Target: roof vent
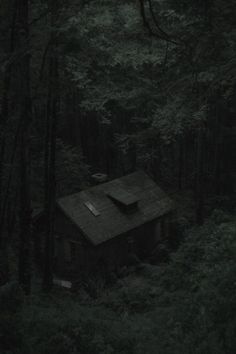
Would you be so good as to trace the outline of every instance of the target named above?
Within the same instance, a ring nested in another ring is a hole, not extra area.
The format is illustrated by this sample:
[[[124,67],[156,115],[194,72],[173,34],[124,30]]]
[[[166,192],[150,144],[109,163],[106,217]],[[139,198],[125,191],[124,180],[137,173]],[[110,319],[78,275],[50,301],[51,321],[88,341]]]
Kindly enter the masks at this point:
[[[138,203],[139,199],[136,196],[125,190],[124,189],[116,188],[116,189],[108,191],[106,194],[117,206],[121,208],[121,210],[127,213],[132,213],[136,211],[138,207]]]
[[[93,174],[92,177],[91,175],[92,181],[95,185],[103,183],[108,181],[108,178],[107,174],[99,173],[95,173],[97,174]]]

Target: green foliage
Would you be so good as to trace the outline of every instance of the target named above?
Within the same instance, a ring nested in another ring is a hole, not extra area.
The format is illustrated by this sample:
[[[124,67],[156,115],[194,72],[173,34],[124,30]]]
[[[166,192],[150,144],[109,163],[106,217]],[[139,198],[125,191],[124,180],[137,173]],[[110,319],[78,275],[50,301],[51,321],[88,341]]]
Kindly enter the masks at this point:
[[[17,283],[8,283],[5,285],[0,287],[0,312],[2,313],[6,312],[7,313],[13,313],[13,314],[17,312],[21,306],[23,299],[23,293],[19,287]]]
[[[197,138],[198,128],[202,123],[206,129],[207,145],[212,144],[217,111],[222,101],[225,108],[234,106],[233,102],[235,81],[235,33],[232,16],[227,20],[227,14],[235,12],[235,1],[228,1],[226,6],[225,1],[203,2],[184,1],[176,2],[171,0],[159,1],[152,0],[153,8],[159,24],[175,43],[162,41],[157,38],[150,38],[143,27],[139,7],[132,1],[117,4],[109,1],[98,1],[90,2],[78,13],[73,13],[65,24],[63,34],[66,45],[65,63],[67,79],[72,80],[80,92],[80,101],[78,105],[85,116],[92,114],[99,118],[101,123],[110,124],[113,137],[119,136],[120,141],[127,141],[127,135],[135,146],[138,165],[157,175],[160,180],[163,175],[174,184],[179,171],[172,169],[179,157],[169,150],[175,151],[183,140],[191,137],[192,145],[188,144],[190,162],[185,171],[186,178],[192,188],[194,180],[195,147],[194,143]],[[155,28],[146,0],[147,21]],[[115,148],[118,154],[119,144]],[[223,114],[228,115],[228,109]],[[214,170],[214,165],[209,168]]]
[[[77,192],[83,188],[86,184],[88,180],[89,171],[89,167],[86,163],[83,155],[80,149],[64,143],[61,139],[57,139],[56,167],[56,172],[57,194],[59,196],[73,193]],[[42,171],[44,171],[44,153],[37,154],[33,162],[33,167],[32,171],[33,177],[32,179],[34,187],[33,192],[33,200],[37,202],[42,202],[43,194],[44,182],[43,175]]]
[[[236,243],[235,238],[236,226],[229,214],[223,216],[223,212],[216,211],[204,226],[194,228],[186,232],[185,239],[178,250],[173,254],[169,263],[159,266],[143,265],[138,272],[120,280],[110,289],[100,291],[97,298],[84,297],[81,290],[74,294],[60,292],[57,290],[48,297],[39,294],[32,296],[30,301],[26,301],[21,308],[14,299],[16,292],[10,291],[11,296],[2,296],[5,292],[9,293],[7,289],[3,290],[1,296],[7,309],[17,314],[14,324],[14,331],[9,331],[7,337],[12,345],[12,352],[16,353],[43,354],[53,352],[57,354],[93,353],[110,354],[116,353],[131,354],[153,353],[164,354],[204,353],[215,354],[235,353],[236,310],[235,283],[236,269],[235,265],[236,249]],[[19,333],[22,340],[19,342]]]
[[[21,309],[23,305],[23,292],[16,283],[9,283],[0,287],[0,352],[4,354],[9,354],[13,353],[20,354],[21,352],[22,340],[20,331],[21,323],[19,319]]]
[[[80,190],[85,186],[88,179],[89,171],[89,166],[85,163],[84,158],[81,152],[78,148],[65,144],[62,140],[57,140],[57,151],[56,172],[58,188],[58,194],[70,194],[74,192],[78,192]]]
[[[189,171],[185,176],[192,188],[195,176],[196,144],[200,125],[204,127],[207,161],[207,173],[215,176],[225,166],[217,164],[217,158],[222,164],[223,137],[219,131],[231,126],[226,119],[235,115],[236,35],[234,19],[235,0],[196,1],[152,0],[159,25],[169,34],[171,42],[152,38],[144,30],[139,9],[134,1],[115,2],[108,0],[80,1],[70,0],[61,10],[56,28],[60,71],[60,109],[58,129],[57,153],[56,168],[58,196],[79,191],[86,184],[89,168],[84,156],[94,143],[98,153],[115,148],[118,156],[134,155],[138,165],[165,182],[176,179],[180,154],[176,152],[185,141],[186,165],[179,167]],[[88,280],[86,301],[82,299],[81,292],[73,296],[56,292],[46,299],[39,294],[26,300],[15,285],[0,287],[0,351],[4,354],[87,353],[156,354],[226,354],[235,352],[236,308],[235,289],[236,267],[235,223],[230,221],[231,217],[218,209],[222,200],[218,200],[211,218],[203,227],[186,231],[193,217],[179,219],[179,228],[185,231],[185,239],[177,252],[173,254],[169,263],[163,266],[146,266],[138,275],[132,274],[105,292],[103,283]],[[43,16],[40,20],[32,21],[30,34],[34,40],[30,41],[33,107],[32,131],[30,139],[32,154],[32,201],[42,202],[44,177],[44,150],[42,138],[45,134],[45,120],[48,95],[48,84],[47,66],[50,30],[49,21]],[[10,190],[5,194],[10,195],[14,205],[18,195],[16,174],[18,151],[14,147],[17,136],[17,121],[20,103],[15,101],[20,85],[15,74],[19,69],[13,65],[10,92],[7,98],[10,104],[8,121],[4,128],[7,150],[4,158],[1,190],[3,197],[11,175]],[[47,8],[45,1],[32,1],[31,6],[33,19],[41,16]],[[67,126],[72,130],[76,125],[75,146],[67,143]],[[6,64],[13,63],[18,52],[8,58],[8,49],[0,55]],[[99,122],[99,130],[92,133],[92,118]],[[147,19],[156,28],[148,10]],[[83,140],[83,132],[88,142],[77,142],[78,137]],[[91,142],[94,135],[103,137]],[[1,39],[8,48],[7,38]],[[2,80],[0,90],[4,92]],[[2,133],[0,144],[4,141]]]

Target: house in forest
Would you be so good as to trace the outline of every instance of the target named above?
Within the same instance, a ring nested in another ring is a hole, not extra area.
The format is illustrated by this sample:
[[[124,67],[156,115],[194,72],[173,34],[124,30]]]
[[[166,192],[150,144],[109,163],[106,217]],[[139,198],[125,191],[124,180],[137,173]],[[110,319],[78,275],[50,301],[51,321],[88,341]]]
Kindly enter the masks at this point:
[[[131,255],[135,255],[141,259],[146,257],[158,244],[162,238],[168,237],[168,230],[170,217],[172,210],[172,203],[170,199],[157,185],[157,184],[142,171],[138,171],[131,174],[92,187],[88,189],[59,199],[56,204],[55,227],[55,271],[63,276],[93,271],[101,268],[113,270],[127,263]]]

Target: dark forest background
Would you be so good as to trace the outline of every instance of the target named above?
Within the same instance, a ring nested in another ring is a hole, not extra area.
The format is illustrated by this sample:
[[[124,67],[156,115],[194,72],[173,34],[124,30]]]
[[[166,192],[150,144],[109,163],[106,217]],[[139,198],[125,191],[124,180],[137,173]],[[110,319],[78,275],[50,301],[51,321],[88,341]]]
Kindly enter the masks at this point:
[[[15,353],[104,353],[223,354],[236,352],[236,323],[235,268],[236,244],[235,211],[236,157],[236,6],[235,0],[130,0],[122,1],[100,0],[1,0],[0,8],[0,270],[0,351],[5,354]],[[105,279],[88,279],[82,290],[75,294],[52,288],[52,262],[54,206],[56,198],[88,187],[91,183],[91,174],[99,172],[107,174],[110,179],[129,173],[143,168],[172,198],[177,206],[172,236],[176,241],[174,249],[168,249],[158,265],[143,265],[137,274],[128,270],[124,277],[107,286]],[[37,208],[43,208],[46,216],[45,268],[41,274],[35,267],[32,243],[32,218]]]

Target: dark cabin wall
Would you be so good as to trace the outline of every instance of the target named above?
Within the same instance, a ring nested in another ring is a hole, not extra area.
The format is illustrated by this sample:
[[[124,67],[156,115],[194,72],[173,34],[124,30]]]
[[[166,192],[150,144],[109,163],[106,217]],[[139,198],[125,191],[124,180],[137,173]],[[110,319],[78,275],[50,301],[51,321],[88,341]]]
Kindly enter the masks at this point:
[[[89,273],[95,273],[108,270],[114,270],[119,266],[126,263],[127,259],[128,247],[127,239],[124,235],[111,240],[95,247],[89,241],[88,242],[75,224],[67,218],[59,208],[57,208],[55,220],[55,271],[58,275],[63,276],[75,277]]]
[[[95,247],[87,241],[77,227],[57,208],[55,222],[55,270],[58,275],[63,276],[75,277],[89,272],[90,273],[104,272],[108,270],[115,270],[120,266],[126,264],[129,251],[128,235],[122,235],[106,242]]]
[[[145,224],[131,231],[126,235],[134,240],[133,245],[133,251],[140,259],[144,259],[149,256],[154,249],[161,242],[169,238],[169,225],[171,222],[171,214],[167,214],[155,220]]]
[[[115,270],[121,266],[129,264],[133,259],[132,255],[136,255],[141,260],[147,258],[153,250],[163,240],[169,237],[169,228],[168,226],[171,219],[171,215],[166,215],[164,216],[130,231],[94,248],[91,255],[91,267],[105,267],[106,269]]]
[[[89,243],[85,238],[76,225],[68,218],[64,214],[59,208],[56,209],[55,222],[55,272],[62,276],[71,275],[75,273],[85,271],[88,266],[89,257],[88,254],[88,250],[93,247]]]
[[[100,265],[100,261],[105,264],[106,267],[111,270],[115,270],[121,266],[127,263],[127,259],[129,251],[129,247],[128,240],[126,235],[121,235],[109,240],[109,241],[98,246],[96,250],[99,258],[98,259],[98,268]]]
[[[136,255],[141,260],[147,258],[160,241],[168,236],[168,227],[170,216],[167,215],[153,221],[112,239],[95,247],[88,241],[85,238],[76,225],[68,218],[64,214],[59,208],[57,208],[55,226],[55,272],[59,275],[72,278],[89,273],[95,274],[110,271],[115,271],[121,266],[129,264],[130,260],[132,259],[132,255]]]

